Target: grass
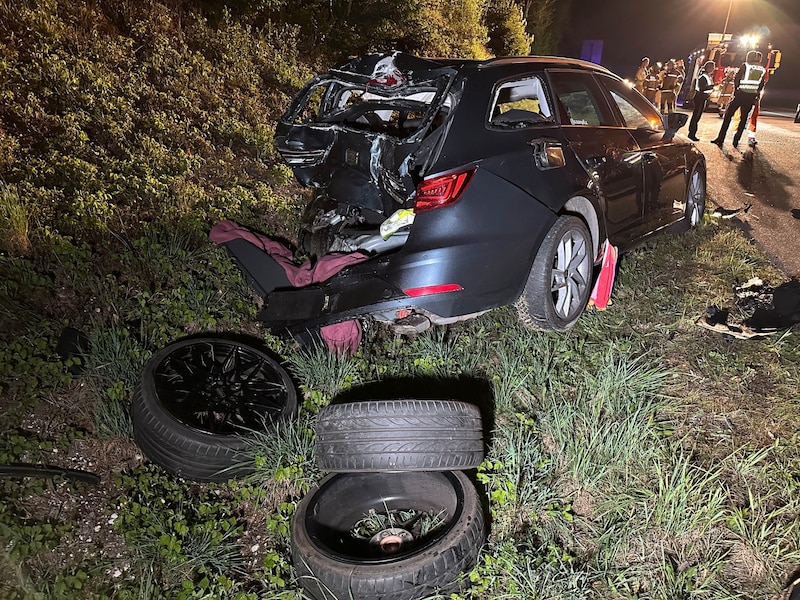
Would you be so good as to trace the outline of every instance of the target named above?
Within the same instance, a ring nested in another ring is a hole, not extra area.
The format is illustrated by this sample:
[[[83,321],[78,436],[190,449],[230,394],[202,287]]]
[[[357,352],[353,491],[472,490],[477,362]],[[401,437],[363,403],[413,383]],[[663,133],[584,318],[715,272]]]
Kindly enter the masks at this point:
[[[57,2],[0,4],[0,18],[16,44],[3,57],[0,151],[4,167],[0,200],[0,464],[29,461],[94,470],[102,484],[93,490],[59,481],[0,479],[0,597],[67,598],[301,598],[290,557],[290,524],[296,503],[321,476],[313,460],[315,414],[330,401],[368,397],[447,397],[476,402],[484,412],[488,457],[474,474],[490,518],[490,534],[463,598],[666,599],[752,600],[775,597],[800,567],[800,436],[797,432],[800,337],[795,330],[761,341],[730,341],[693,324],[708,306],[730,306],[734,287],[757,275],[774,286],[786,280],[737,230],[708,218],[702,227],[683,236],[667,235],[622,256],[610,309],[586,313],[571,331],[557,335],[526,330],[507,307],[403,339],[377,325],[367,328],[361,348],[349,360],[266,333],[254,320],[258,302],[227,255],[207,243],[207,230],[219,218],[233,218],[279,237],[291,238],[302,198],[273,154],[270,131],[291,90],[311,72],[281,41],[292,31],[174,12],[165,5],[146,13],[133,4],[94,3],[93,9]],[[256,470],[249,479],[221,484],[196,484],[169,476],[144,460],[131,441],[127,405],[145,360],[169,342],[192,333],[232,331],[258,337],[285,359],[304,396],[299,419],[253,435],[247,453]],[[86,332],[91,347],[83,373],[72,373],[53,348],[67,325]]]

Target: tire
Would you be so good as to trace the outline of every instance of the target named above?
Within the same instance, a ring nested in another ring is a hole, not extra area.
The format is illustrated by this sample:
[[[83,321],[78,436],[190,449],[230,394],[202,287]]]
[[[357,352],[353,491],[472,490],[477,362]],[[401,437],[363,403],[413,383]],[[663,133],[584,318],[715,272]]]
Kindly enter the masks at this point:
[[[458,575],[473,568],[485,537],[483,512],[476,489],[466,475],[458,471],[443,472],[334,474],[326,477],[299,503],[292,521],[291,534],[292,560],[301,585],[316,600],[413,600],[439,593],[450,593],[459,590]],[[353,533],[356,523],[366,516],[385,515],[408,509],[441,517],[443,523],[425,536],[419,530],[425,519],[418,519],[416,523],[386,528],[374,527],[357,537]]]
[[[694,228],[702,221],[706,203],[706,176],[705,169],[699,164],[692,169],[689,179],[685,212],[685,217],[690,229]]]
[[[460,401],[403,399],[359,402],[325,406],[319,413],[316,428],[316,461],[320,469],[332,472],[377,472],[458,470],[475,468],[482,462],[484,453],[481,416],[478,407]]]
[[[286,370],[276,361],[261,350],[241,343],[219,338],[195,338],[172,343],[148,360],[134,395],[131,408],[135,440],[147,457],[171,474],[198,481],[222,481],[252,473],[252,466],[245,464],[248,432],[261,429],[293,416],[297,409],[297,392]]]
[[[589,230],[581,218],[571,215],[562,215],[557,219],[540,246],[521,296],[514,304],[519,320],[525,325],[533,329],[551,331],[566,331],[574,325],[587,305],[591,291],[593,268],[592,242]]]

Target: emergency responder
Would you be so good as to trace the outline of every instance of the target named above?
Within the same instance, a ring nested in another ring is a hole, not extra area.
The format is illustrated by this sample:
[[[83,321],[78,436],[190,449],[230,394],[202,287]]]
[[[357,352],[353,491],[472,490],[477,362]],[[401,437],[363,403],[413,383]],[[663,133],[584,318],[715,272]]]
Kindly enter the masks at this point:
[[[717,137],[710,142],[721,147],[724,142],[730,123],[736,111],[740,111],[738,128],[733,138],[733,146],[737,148],[740,139],[748,121],[748,115],[764,85],[764,77],[766,70],[759,62],[758,52],[750,50],[736,75],[734,96],[726,109],[722,124]]]
[[[644,95],[649,101],[655,105],[657,102],[657,98],[656,98],[659,86],[659,81],[658,76],[654,69],[650,69],[649,73],[644,83]]]
[[[648,57],[644,57],[634,76],[634,85],[635,89],[641,93],[644,93],[645,85],[645,81],[647,78],[650,70],[649,67],[649,63],[650,61]]]
[[[660,79],[660,84],[661,98],[660,105],[662,113],[670,113],[675,111],[675,103],[680,74],[676,67],[675,61],[671,59],[665,64],[665,69],[661,72]]]
[[[695,93],[693,99],[694,107],[688,131],[688,138],[694,141],[699,141],[696,134],[699,121],[705,109],[708,99],[713,88],[713,82],[712,75],[716,66],[713,61],[707,61],[703,66],[702,71],[695,81]]]
[[[761,93],[757,94],[751,113],[747,129],[748,131],[748,145],[753,146],[757,145],[756,135],[757,125],[757,121],[760,110],[760,105]],[[761,52],[757,52],[757,62],[762,65],[763,57]],[[763,78],[764,86],[768,82],[769,76],[769,68]]]

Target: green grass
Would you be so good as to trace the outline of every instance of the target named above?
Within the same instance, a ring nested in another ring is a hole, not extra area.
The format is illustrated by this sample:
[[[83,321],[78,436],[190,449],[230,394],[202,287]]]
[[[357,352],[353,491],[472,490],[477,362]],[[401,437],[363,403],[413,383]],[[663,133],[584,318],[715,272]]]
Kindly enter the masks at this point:
[[[730,341],[693,324],[708,306],[730,306],[734,287],[757,275],[776,286],[785,279],[738,231],[708,217],[701,228],[682,236],[666,235],[623,256],[609,310],[587,312],[567,334],[547,334],[522,328],[509,308],[496,309],[468,322],[433,328],[409,340],[373,324],[353,358],[337,357],[321,348],[307,349],[263,331],[254,320],[258,302],[229,257],[206,241],[213,222],[228,217],[291,241],[304,198],[272,151],[271,129],[289,94],[311,71],[284,42],[295,34],[274,24],[263,28],[221,15],[179,14],[161,3],[146,11],[131,3],[93,3],[91,8],[54,1],[2,3],[0,143],[0,463],[33,462],[96,470],[103,481],[96,490],[58,481],[0,479],[0,596],[34,598],[301,598],[289,555],[289,528],[296,503],[321,475],[313,461],[315,414],[332,400],[401,396],[449,397],[475,402],[483,410],[488,436],[487,458],[473,475],[489,511],[490,533],[464,598],[749,599],[774,598],[800,566],[800,436],[797,431],[800,379],[800,336],[796,330],[761,341]],[[285,360],[303,395],[299,420],[254,435],[246,454],[256,469],[251,478],[220,485],[189,483],[143,462],[131,440],[127,405],[146,359],[168,343],[189,334],[222,331],[260,337]],[[67,325],[83,330],[92,344],[84,372],[73,376],[53,348]]]

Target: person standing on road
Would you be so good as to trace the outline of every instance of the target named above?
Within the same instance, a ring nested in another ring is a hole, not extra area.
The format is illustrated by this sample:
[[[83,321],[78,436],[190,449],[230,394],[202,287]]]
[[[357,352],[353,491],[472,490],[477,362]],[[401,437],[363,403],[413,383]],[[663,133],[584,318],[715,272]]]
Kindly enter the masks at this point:
[[[636,90],[643,94],[645,87],[645,80],[647,79],[649,72],[649,62],[650,62],[648,57],[644,57],[634,76],[634,86]]]
[[[666,63],[665,68],[661,74],[661,83],[660,87],[661,93],[661,99],[660,103],[661,111],[663,114],[674,112],[675,108],[676,95],[680,74],[675,65],[675,61],[671,59]]]
[[[694,107],[688,131],[688,138],[694,141],[700,141],[696,136],[699,121],[704,111],[709,97],[713,88],[713,82],[712,75],[716,67],[714,61],[707,61],[704,65],[701,73],[697,78],[695,84],[695,93],[693,99]]]
[[[735,89],[733,98],[726,109],[723,121],[717,137],[711,143],[722,146],[732,119],[737,110],[741,112],[738,127],[733,139],[733,146],[736,148],[748,121],[748,115],[754,104],[757,97],[763,89],[766,70],[759,62],[758,57],[759,52],[751,51],[747,55],[746,60],[740,67],[735,79]]]
[[[763,89],[756,97],[753,108],[751,112],[748,127],[748,145],[753,146],[757,144],[756,136],[757,122],[760,110],[760,101]],[[770,72],[769,71],[770,62],[768,59],[767,66],[767,70],[764,76],[763,81],[764,87],[768,81]],[[758,63],[761,64],[764,56],[759,52],[757,55]]]
[[[657,74],[655,73],[655,69],[651,69],[644,83],[644,95],[652,104],[656,105],[658,100],[657,96],[659,85]]]

